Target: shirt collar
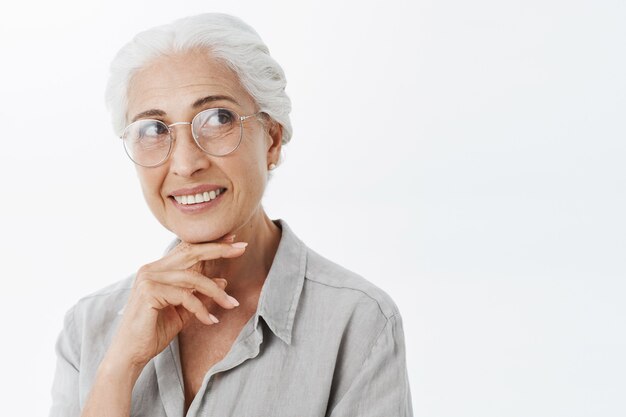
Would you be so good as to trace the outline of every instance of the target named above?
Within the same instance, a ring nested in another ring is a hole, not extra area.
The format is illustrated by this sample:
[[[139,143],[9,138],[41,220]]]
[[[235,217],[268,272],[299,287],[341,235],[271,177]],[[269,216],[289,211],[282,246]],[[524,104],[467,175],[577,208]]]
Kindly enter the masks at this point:
[[[281,227],[282,231],[281,239],[270,270],[262,288],[258,305],[257,314],[263,318],[275,335],[282,339],[285,343],[290,344],[294,320],[304,281],[307,257],[306,246],[293,232],[286,222],[282,219],[277,219],[274,223]],[[255,327],[259,319],[255,318]]]
[[[272,221],[282,229],[281,239],[267,277],[261,291],[258,303],[257,311],[254,318],[254,328],[258,326],[259,315],[262,317],[274,334],[290,345],[294,320],[304,281],[307,257],[306,246],[293,232],[284,219],[279,219]],[[180,241],[177,237],[166,249],[165,254],[175,247]]]

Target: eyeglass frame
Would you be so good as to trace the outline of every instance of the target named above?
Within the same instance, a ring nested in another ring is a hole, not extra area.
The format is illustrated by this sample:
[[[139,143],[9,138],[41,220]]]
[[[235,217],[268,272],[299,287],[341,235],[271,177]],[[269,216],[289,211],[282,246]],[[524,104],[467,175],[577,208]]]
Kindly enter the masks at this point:
[[[236,145],[232,150],[225,154],[217,155],[211,153],[202,148],[192,127],[191,133],[195,143],[201,151],[209,155],[217,157],[227,156],[235,151],[241,144],[243,137],[243,122],[248,119],[265,113],[263,110],[249,115],[240,116],[237,111],[224,107],[206,108],[199,112],[192,118],[191,122],[175,122],[171,124],[167,124],[161,120],[155,119],[139,119],[132,122],[125,127],[121,136],[119,136],[122,141],[125,152],[129,158],[134,164],[147,168],[155,168],[165,163],[169,158],[173,150],[176,137],[173,133],[172,126],[183,125],[188,125],[192,126],[196,118],[201,114],[209,110],[228,110],[238,117],[240,128],[240,136]],[[136,162],[131,156],[126,146],[126,142],[124,139],[124,134],[131,125],[141,121],[151,121],[161,123],[168,129],[168,133],[170,137],[169,148],[167,153],[163,160],[154,165],[143,165]]]

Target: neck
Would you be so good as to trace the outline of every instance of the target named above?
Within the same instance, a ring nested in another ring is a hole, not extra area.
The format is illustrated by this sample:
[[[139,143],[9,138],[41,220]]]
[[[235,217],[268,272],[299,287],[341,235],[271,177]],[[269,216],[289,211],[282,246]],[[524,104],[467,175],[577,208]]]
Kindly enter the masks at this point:
[[[203,263],[202,272],[205,276],[215,278],[223,278],[228,281],[227,290],[229,294],[244,296],[251,291],[260,290],[269,272],[281,238],[282,231],[266,214],[260,205],[259,208],[247,223],[230,233],[236,233],[235,242],[247,242],[248,245],[243,255],[235,258],[221,258]]]

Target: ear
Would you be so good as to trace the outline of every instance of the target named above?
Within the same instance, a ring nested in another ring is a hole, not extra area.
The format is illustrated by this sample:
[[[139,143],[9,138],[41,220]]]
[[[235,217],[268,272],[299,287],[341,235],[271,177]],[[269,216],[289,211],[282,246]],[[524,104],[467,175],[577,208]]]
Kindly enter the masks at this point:
[[[271,118],[268,123],[267,135],[267,144],[268,148],[267,153],[267,164],[273,163],[277,164],[279,159],[282,142],[283,128],[281,124]]]

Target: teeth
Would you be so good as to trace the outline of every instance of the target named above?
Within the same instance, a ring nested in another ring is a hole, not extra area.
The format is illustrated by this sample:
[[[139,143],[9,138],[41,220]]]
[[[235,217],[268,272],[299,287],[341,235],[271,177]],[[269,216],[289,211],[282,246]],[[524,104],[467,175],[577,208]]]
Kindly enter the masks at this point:
[[[214,199],[226,190],[224,189],[218,189],[217,191],[213,190],[209,192],[199,193],[194,195],[174,196],[175,200],[180,204],[186,205],[191,204],[195,204],[209,201]]]

